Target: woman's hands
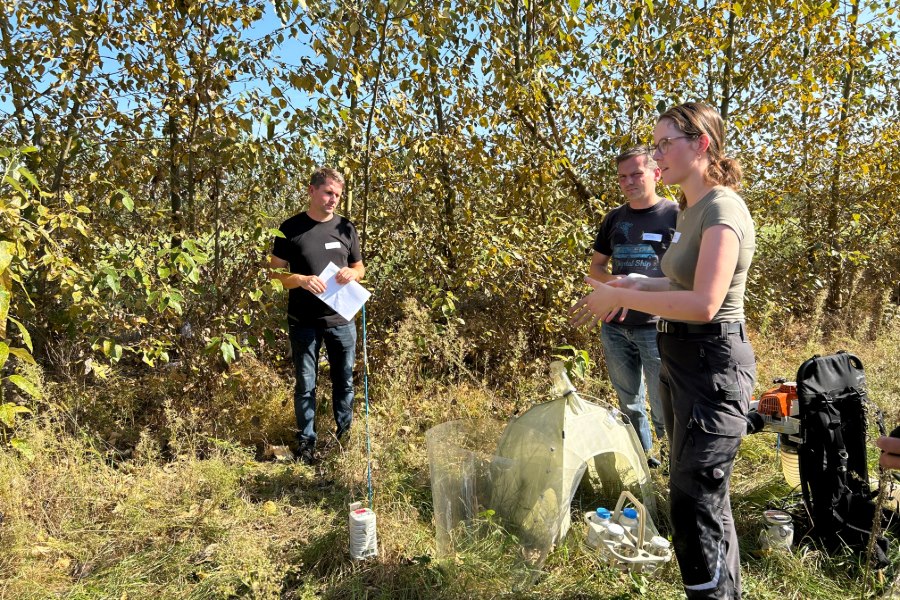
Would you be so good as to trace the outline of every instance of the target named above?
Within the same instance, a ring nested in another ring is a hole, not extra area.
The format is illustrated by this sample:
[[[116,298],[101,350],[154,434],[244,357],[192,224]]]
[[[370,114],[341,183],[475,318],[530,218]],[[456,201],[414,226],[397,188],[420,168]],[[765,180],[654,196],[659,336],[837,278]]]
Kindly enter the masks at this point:
[[[592,328],[601,320],[608,322],[612,321],[620,312],[619,320],[623,320],[628,308],[622,307],[619,290],[623,288],[638,289],[638,278],[620,278],[605,284],[586,276],[585,281],[593,287],[593,291],[577,301],[569,311],[570,323],[576,327],[580,327],[589,324]]]

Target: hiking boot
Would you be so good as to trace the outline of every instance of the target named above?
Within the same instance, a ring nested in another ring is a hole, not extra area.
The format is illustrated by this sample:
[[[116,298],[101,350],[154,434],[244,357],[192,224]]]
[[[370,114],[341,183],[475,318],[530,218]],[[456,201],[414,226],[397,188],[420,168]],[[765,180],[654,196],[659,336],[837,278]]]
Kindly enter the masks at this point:
[[[649,468],[652,469],[658,469],[661,465],[661,461],[655,457],[651,456],[648,456],[646,461]]]

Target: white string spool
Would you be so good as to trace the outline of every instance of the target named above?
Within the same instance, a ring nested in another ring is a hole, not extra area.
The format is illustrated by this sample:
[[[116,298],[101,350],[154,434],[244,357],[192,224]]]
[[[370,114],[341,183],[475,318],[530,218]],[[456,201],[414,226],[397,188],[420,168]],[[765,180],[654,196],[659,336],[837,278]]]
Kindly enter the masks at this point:
[[[376,527],[377,519],[375,513],[368,508],[360,508],[360,503],[350,504],[349,525],[350,552],[352,560],[362,560],[377,555],[377,536]]]

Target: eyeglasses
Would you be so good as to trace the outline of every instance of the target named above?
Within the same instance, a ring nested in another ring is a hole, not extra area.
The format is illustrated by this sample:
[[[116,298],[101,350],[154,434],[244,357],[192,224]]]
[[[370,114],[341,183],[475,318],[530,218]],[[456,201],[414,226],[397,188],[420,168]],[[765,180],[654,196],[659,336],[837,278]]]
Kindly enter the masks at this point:
[[[699,136],[693,135],[683,135],[681,136],[670,137],[662,138],[658,143],[649,145],[650,152],[654,153],[658,150],[664,156],[669,150],[674,140],[683,139],[695,139]]]

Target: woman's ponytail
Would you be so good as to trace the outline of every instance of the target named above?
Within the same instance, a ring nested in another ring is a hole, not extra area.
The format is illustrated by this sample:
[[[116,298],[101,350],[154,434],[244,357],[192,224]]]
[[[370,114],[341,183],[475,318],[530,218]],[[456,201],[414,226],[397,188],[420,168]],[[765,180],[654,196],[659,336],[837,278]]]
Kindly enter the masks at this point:
[[[726,157],[721,157],[711,161],[706,171],[705,175],[707,180],[712,183],[732,188],[736,190],[739,189],[742,176],[742,170],[739,163],[734,159]]]

